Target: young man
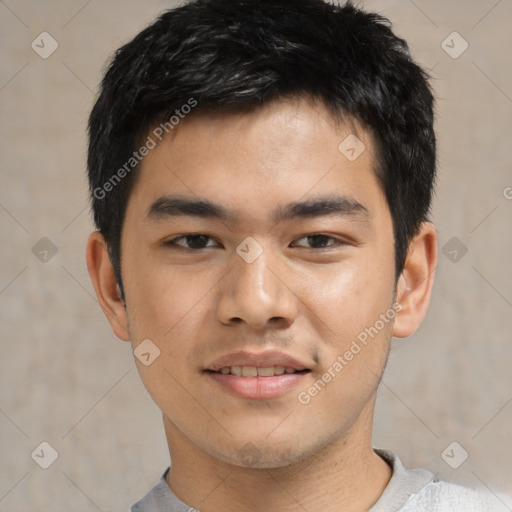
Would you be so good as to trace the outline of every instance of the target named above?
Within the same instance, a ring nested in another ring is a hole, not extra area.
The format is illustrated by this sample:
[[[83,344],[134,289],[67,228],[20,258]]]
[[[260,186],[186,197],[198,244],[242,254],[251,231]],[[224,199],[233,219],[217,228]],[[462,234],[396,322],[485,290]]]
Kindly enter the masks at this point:
[[[375,511],[494,510],[484,497],[466,488],[437,481],[429,470],[406,470],[394,454],[372,447],[372,421],[377,388],[386,364],[392,336],[407,337],[420,325],[429,304],[437,257],[436,230],[428,220],[436,163],[432,94],[424,71],[410,59],[406,43],[393,34],[387,20],[349,5],[338,6],[318,0],[198,0],[166,13],[118,51],[107,72],[90,118],[89,175],[95,221],[98,229],[89,239],[86,262],[100,303],[118,338],[131,340],[142,380],[162,413],[172,464],[155,488],[131,509],[135,511]]]

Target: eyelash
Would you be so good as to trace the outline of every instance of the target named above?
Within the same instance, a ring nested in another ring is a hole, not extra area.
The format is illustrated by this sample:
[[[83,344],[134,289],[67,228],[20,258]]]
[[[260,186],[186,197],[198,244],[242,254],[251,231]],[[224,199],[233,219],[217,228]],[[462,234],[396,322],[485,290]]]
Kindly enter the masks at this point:
[[[194,251],[199,251],[213,246],[207,246],[199,248],[195,248],[187,247],[176,242],[182,240],[188,241],[186,239],[195,238],[205,238],[209,240],[213,240],[211,236],[200,234],[191,234],[187,235],[181,235],[165,242],[165,245],[173,247],[178,247],[185,250]],[[311,233],[303,236],[297,239],[298,240],[306,239],[312,237],[323,237],[329,241],[329,242],[333,241],[335,242],[323,247],[305,247],[314,250],[324,250],[345,245],[347,244],[344,241],[326,234],[322,233]]]

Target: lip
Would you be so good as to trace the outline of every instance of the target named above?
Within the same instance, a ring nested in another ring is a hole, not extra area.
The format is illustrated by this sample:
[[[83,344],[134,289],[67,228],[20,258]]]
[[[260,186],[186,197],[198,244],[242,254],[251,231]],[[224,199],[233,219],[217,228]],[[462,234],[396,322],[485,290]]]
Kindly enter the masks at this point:
[[[209,372],[208,376],[225,390],[231,394],[243,399],[256,400],[267,400],[281,397],[299,384],[307,375],[307,373],[286,374],[270,377],[240,377],[232,375],[225,375],[218,373]]]
[[[222,367],[241,366],[263,367],[278,366],[293,368],[298,371],[309,370],[307,366],[291,356],[277,351],[267,351],[259,353],[254,353],[242,351],[223,356],[214,361],[205,371],[210,378],[229,393],[240,398],[252,400],[267,400],[281,397],[298,385],[306,376],[308,372],[277,375],[269,377],[246,377],[217,373]]]
[[[222,367],[239,366],[268,367],[275,366],[290,367],[298,371],[308,369],[308,366],[302,363],[291,356],[278,351],[269,350],[259,353],[254,353],[246,351],[241,351],[223,356],[215,360],[212,364],[207,367],[207,370],[218,372]]]

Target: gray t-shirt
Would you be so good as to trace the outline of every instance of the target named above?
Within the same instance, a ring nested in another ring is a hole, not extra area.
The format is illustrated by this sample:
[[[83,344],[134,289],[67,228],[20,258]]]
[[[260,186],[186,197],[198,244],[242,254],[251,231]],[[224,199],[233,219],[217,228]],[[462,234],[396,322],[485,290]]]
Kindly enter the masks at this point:
[[[392,476],[387,486],[379,499],[368,512],[504,512],[510,510],[498,496],[489,491],[478,491],[458,485],[439,481],[430,471],[423,469],[406,470],[399,458],[389,451],[385,450],[374,449],[392,468]],[[183,502],[175,495],[166,483],[167,470],[158,483],[148,494],[131,507],[131,512],[197,512],[197,510]]]

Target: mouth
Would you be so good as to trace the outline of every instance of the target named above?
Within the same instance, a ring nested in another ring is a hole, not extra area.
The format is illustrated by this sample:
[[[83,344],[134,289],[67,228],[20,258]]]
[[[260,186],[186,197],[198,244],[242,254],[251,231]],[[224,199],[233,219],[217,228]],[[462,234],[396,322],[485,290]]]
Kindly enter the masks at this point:
[[[261,353],[239,352],[219,358],[204,371],[219,387],[222,392],[226,392],[233,396],[247,400],[266,400],[278,398],[283,396],[304,381],[311,369],[290,356],[276,351],[268,351]]]
[[[307,369],[298,370],[292,367],[274,366],[263,367],[249,366],[239,366],[235,365],[233,366],[223,366],[219,371],[205,370],[208,372],[225,375],[233,375],[239,377],[265,377],[263,378],[300,373],[307,373],[311,371]]]

